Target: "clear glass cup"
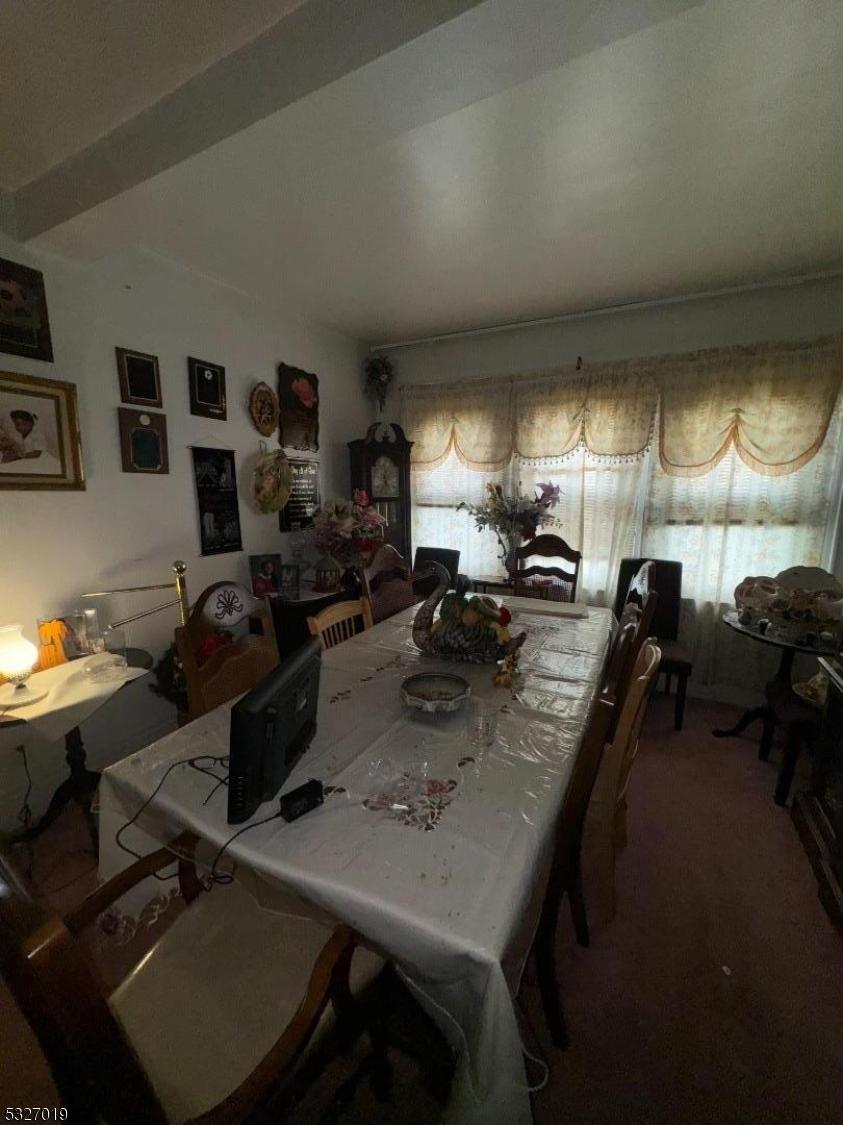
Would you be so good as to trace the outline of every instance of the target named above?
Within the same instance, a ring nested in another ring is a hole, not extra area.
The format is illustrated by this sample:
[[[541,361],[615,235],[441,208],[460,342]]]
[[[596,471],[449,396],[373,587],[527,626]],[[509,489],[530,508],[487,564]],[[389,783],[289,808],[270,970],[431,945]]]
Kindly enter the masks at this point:
[[[127,643],[125,631],[119,628],[109,627],[103,633],[104,650],[122,661],[124,667],[127,663]]]
[[[473,696],[468,702],[467,720],[469,741],[474,745],[481,746],[488,746],[493,743],[496,735],[498,713],[497,704]]]

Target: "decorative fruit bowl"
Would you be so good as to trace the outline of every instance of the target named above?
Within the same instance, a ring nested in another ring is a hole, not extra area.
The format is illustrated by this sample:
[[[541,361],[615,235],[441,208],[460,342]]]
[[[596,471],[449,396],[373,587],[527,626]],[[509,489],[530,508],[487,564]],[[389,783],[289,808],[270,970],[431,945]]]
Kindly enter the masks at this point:
[[[449,674],[424,673],[413,675],[402,682],[401,689],[402,699],[407,706],[426,712],[453,712],[459,709],[462,704],[471,695],[471,688],[468,682],[461,677]]]

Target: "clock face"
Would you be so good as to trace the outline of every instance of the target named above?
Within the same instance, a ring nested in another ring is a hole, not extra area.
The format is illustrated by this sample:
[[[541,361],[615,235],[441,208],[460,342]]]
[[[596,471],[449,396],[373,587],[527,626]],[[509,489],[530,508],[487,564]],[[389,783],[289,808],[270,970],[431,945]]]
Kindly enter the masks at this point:
[[[399,468],[389,456],[381,455],[372,466],[371,476],[372,480],[372,493],[374,497],[385,498],[396,498],[400,497],[399,478]]]

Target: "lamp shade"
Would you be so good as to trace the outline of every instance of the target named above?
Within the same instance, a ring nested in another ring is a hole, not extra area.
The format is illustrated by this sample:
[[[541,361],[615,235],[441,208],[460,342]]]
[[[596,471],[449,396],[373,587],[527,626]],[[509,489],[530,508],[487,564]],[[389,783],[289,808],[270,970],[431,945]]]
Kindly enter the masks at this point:
[[[10,625],[0,627],[0,674],[12,681],[19,681],[27,678],[32,671],[38,660],[38,651],[35,645],[26,639],[22,634],[20,625]]]

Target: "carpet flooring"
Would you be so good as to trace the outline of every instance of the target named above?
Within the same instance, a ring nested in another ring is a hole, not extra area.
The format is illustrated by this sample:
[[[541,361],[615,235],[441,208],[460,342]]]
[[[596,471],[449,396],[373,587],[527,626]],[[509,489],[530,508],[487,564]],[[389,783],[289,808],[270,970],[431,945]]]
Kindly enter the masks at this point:
[[[722,741],[710,737],[713,726],[729,726],[738,712],[726,706],[689,699],[684,732],[672,730],[672,701],[656,696],[651,707],[629,793],[629,843],[617,866],[618,912],[612,923],[593,929],[590,948],[577,947],[566,910],[558,939],[564,1003],[572,1044],[566,1053],[554,1052],[544,1031],[536,989],[529,976],[522,989],[521,1007],[549,1066],[549,1080],[533,1101],[536,1125],[642,1125],[716,1123],[720,1125],[823,1125],[843,1121],[843,943],[818,902],[814,878],[788,814],[772,802],[777,754],[769,764],[757,761],[757,732]],[[38,1048],[8,994],[0,986],[0,1106],[58,1104]],[[38,843],[32,877],[59,909],[66,908],[90,890],[95,876],[81,818],[72,810]],[[379,1104],[362,1080],[344,1119],[352,1122],[422,1124],[437,1120],[436,1102],[424,1091],[416,1066],[395,1055],[396,1083],[390,1104]],[[296,1114],[297,1123],[319,1120],[318,1096]],[[324,1075],[326,1089],[343,1075]]]

